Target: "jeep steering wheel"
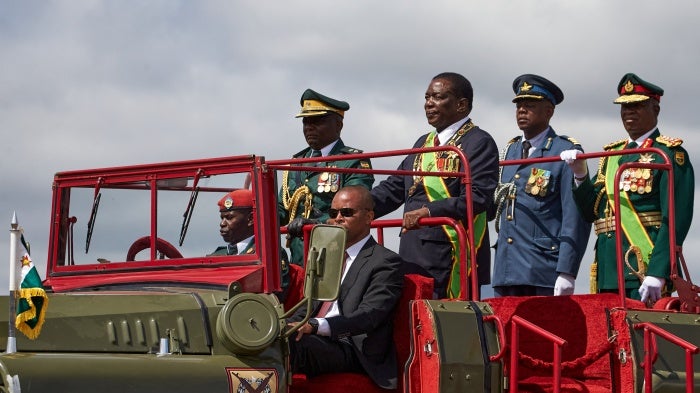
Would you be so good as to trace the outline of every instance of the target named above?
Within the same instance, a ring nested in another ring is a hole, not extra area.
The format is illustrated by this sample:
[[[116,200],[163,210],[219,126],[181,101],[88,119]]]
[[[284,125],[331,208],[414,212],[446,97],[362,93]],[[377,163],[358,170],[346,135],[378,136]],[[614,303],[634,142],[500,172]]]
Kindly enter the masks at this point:
[[[172,259],[179,258],[183,258],[182,254],[172,244],[161,238],[156,238],[156,251],[168,258]],[[127,253],[126,261],[134,261],[136,254],[145,249],[150,248],[150,236],[145,236],[136,240],[130,247]]]

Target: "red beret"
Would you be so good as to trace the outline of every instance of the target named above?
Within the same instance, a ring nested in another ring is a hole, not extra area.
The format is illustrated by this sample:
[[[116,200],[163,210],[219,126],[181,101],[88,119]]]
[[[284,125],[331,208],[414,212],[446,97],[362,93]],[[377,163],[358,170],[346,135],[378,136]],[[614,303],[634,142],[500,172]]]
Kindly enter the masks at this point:
[[[218,201],[218,205],[221,212],[234,210],[240,208],[253,208],[252,191],[245,189],[237,189],[227,194]]]

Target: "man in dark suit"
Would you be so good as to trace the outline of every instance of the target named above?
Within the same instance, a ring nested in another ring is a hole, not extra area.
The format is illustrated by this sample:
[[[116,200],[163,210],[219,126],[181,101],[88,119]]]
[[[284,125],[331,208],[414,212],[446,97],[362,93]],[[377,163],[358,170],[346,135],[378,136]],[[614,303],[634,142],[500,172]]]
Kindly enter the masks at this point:
[[[376,217],[381,217],[404,205],[403,225],[399,253],[405,261],[418,265],[429,272],[435,280],[435,297],[460,297],[459,266],[456,232],[451,227],[421,227],[416,223],[420,218],[446,216],[465,222],[466,214],[466,189],[461,178],[428,176],[390,176],[372,190]],[[474,215],[474,235],[477,251],[478,276],[480,285],[488,284],[490,280],[490,254],[486,212],[493,202],[493,195],[498,179],[498,150],[495,142],[489,134],[475,125],[469,117],[473,101],[473,91],[470,83],[464,76],[454,73],[442,73],[433,78],[425,94],[424,108],[428,123],[436,129],[421,136],[413,147],[453,146],[462,150],[468,159],[472,183],[471,189]],[[462,172],[463,168],[455,152],[432,152],[418,155],[409,155],[399,166],[399,170]]]
[[[336,302],[315,302],[312,318],[299,329],[296,337],[290,340],[291,360],[292,371],[304,373],[310,377],[321,374],[336,372],[356,372],[365,373],[379,386],[386,389],[396,389],[398,368],[392,332],[392,318],[395,307],[400,297],[404,278],[399,271],[402,261],[400,256],[376,243],[370,234],[370,224],[374,217],[372,197],[364,186],[349,186],[339,190],[333,199],[329,211],[329,222],[347,228],[346,257],[339,296]],[[292,327],[304,318],[305,310],[300,310],[288,320]]]

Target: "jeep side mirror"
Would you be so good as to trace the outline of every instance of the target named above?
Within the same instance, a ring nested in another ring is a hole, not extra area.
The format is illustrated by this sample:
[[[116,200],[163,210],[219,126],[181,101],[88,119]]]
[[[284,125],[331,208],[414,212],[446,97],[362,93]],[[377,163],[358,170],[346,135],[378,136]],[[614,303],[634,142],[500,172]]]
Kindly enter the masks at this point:
[[[325,225],[317,225],[312,228],[306,269],[304,291],[305,297],[322,301],[333,301],[338,297],[344,259],[346,236],[346,229],[339,226]]]
[[[305,271],[304,292],[304,299],[287,311],[281,318],[285,319],[294,314],[297,309],[304,305],[306,306],[306,316],[298,325],[284,332],[284,336],[288,337],[295,333],[310,317],[313,300],[330,301],[336,300],[339,294],[343,263],[345,258],[346,231],[344,227],[319,224],[312,229],[308,254]]]

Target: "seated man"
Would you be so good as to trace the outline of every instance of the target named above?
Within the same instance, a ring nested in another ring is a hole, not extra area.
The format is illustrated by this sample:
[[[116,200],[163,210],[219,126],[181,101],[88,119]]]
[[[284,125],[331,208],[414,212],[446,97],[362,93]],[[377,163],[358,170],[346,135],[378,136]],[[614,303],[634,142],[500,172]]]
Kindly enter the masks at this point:
[[[254,221],[252,210],[253,206],[252,191],[245,189],[237,189],[227,194],[218,201],[220,216],[220,233],[222,237],[227,243],[227,245],[218,247],[210,256],[231,255],[251,254],[255,253]],[[276,294],[280,301],[284,302],[286,298],[289,284],[288,259],[286,252],[280,248],[280,259],[282,283],[282,291]]]
[[[394,309],[400,297],[403,283],[403,276],[400,271],[402,260],[399,255],[376,243],[370,234],[370,225],[374,217],[373,202],[370,192],[364,186],[348,186],[339,190],[333,199],[329,211],[329,223],[345,227],[347,231],[346,253],[339,298],[334,302],[314,302],[311,319],[298,330],[296,337],[290,340],[291,363],[292,371],[303,373],[310,377],[325,373],[342,372],[352,372],[365,373],[379,386],[386,389],[394,389],[397,385],[397,367],[396,352],[392,335],[392,320]],[[294,326],[304,318],[306,309],[299,309],[289,320],[289,325]]]
[[[222,237],[227,243],[227,245],[218,247],[213,253],[208,255],[214,256],[221,255],[228,255],[251,254],[255,252],[254,225],[252,210],[252,191],[244,189],[238,189],[227,194],[218,201],[220,216],[220,233]]]

